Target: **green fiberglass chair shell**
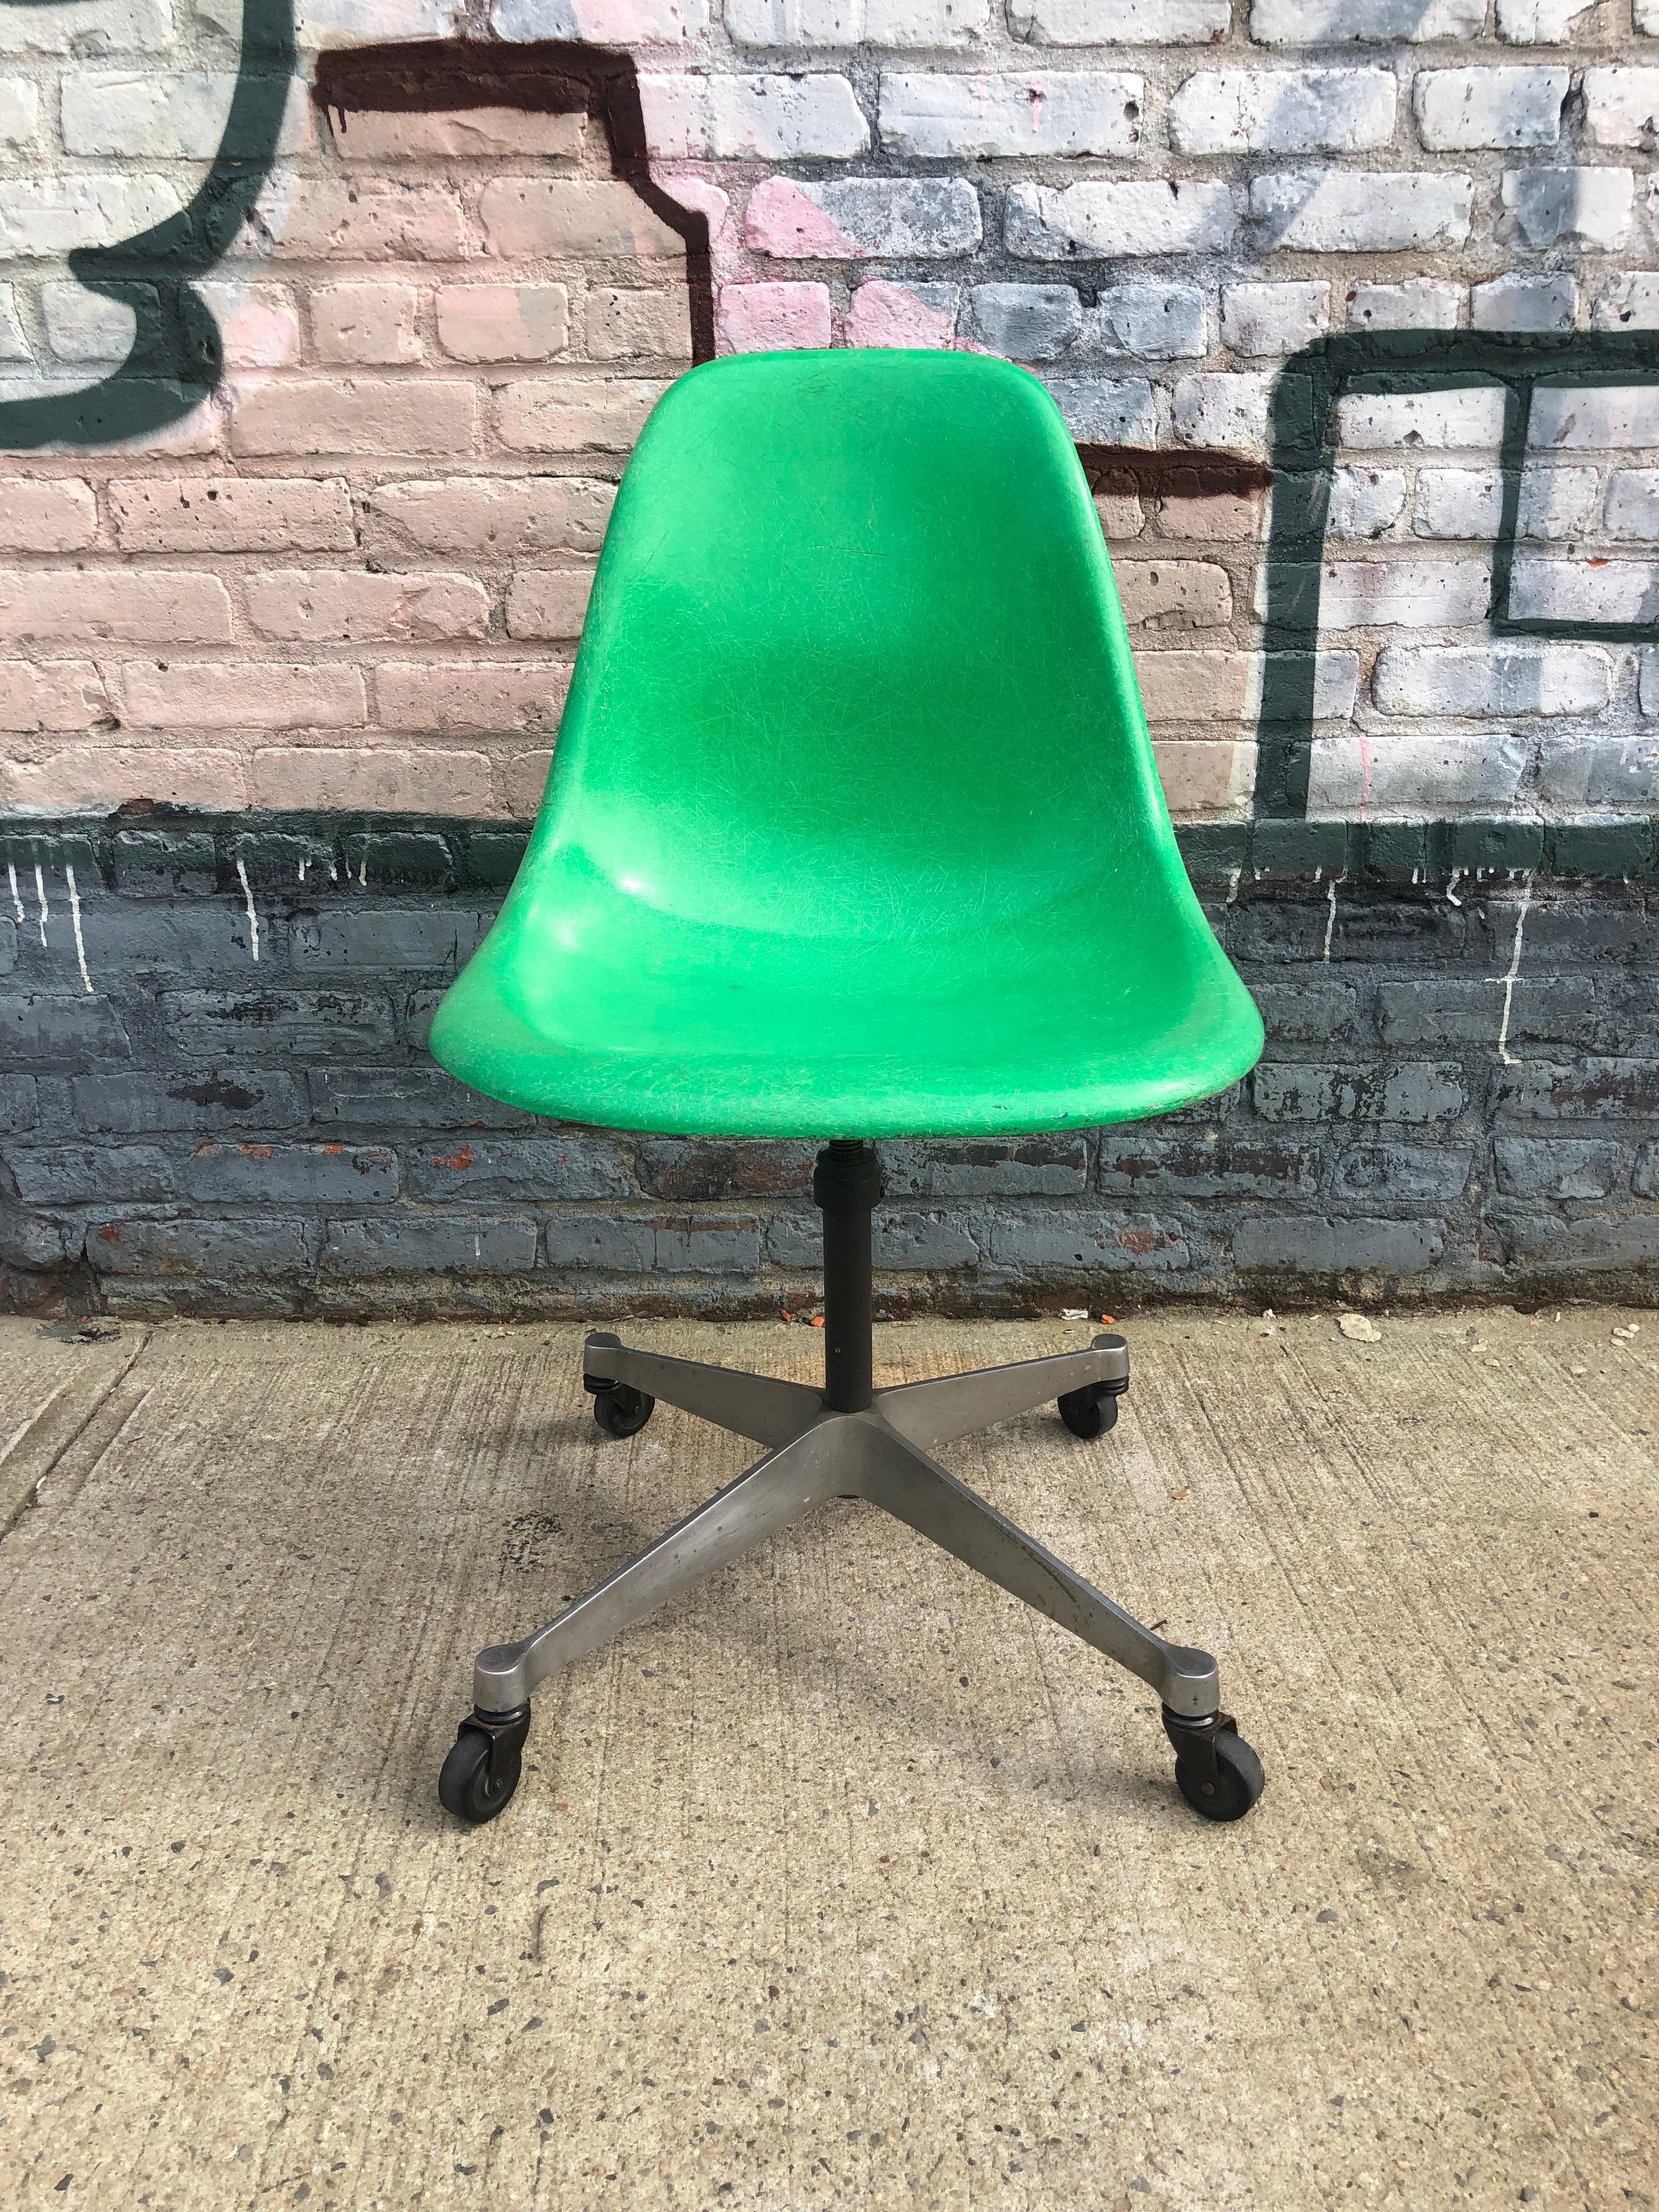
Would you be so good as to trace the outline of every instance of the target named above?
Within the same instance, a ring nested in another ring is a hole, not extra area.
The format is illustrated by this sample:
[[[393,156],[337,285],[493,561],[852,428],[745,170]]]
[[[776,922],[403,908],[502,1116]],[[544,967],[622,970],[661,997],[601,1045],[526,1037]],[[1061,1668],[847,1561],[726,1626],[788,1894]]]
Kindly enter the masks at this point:
[[[824,1222],[825,1388],[820,1391],[587,1339],[584,1376],[607,1433],[632,1434],[661,1397],[768,1447],[750,1473],[538,1633],[479,1655],[473,1712],[446,1763],[440,1794],[463,1818],[489,1819],[513,1794],[534,1684],[831,1495],[878,1502],[1136,1672],[1160,1692],[1182,1793],[1211,1819],[1238,1818],[1261,1792],[1261,1766],[1221,1710],[1214,1662],[1150,1633],[964,1488],[928,1455],[934,1445],[1051,1401],[1082,1436],[1109,1427],[1128,1373],[1122,1338],[1020,1365],[877,1392],[872,1387],[871,1217],[881,1188],[873,1138],[1002,1134],[1097,1125],[1166,1112],[1220,1091],[1256,1060],[1262,1026],[1187,882],[1159,789],[1111,567],[1074,446],[1042,384],[1005,362],[973,355],[854,350],[741,356],[690,371],[658,404],[626,471],[608,532],[539,822],[500,918],[437,1012],[431,1048],[447,1070],[487,1094],[545,1115],[634,1130],[826,1140],[813,1181]]]

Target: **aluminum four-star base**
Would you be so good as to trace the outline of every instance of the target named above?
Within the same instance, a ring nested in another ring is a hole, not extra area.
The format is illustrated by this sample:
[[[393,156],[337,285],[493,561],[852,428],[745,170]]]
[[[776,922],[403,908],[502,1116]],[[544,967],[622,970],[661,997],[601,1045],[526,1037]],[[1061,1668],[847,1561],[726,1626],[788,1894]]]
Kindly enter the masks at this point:
[[[659,1399],[762,1444],[764,1453],[748,1471],[533,1635],[482,1651],[474,1665],[474,1706],[443,1766],[439,1793],[447,1809],[474,1823],[495,1817],[516,1788],[535,1686],[833,1498],[860,1498],[882,1508],[1133,1673],[1159,1693],[1182,1795],[1210,1820],[1238,1820],[1254,1806],[1263,1787],[1261,1764],[1220,1708],[1217,1662],[1203,1651],[1168,1642],[1144,1626],[952,1476],[930,1455],[933,1447],[1052,1401],[1073,1434],[1093,1437],[1112,1425],[1128,1378],[1127,1346],[1120,1335],[1099,1334],[1089,1349],[875,1391],[872,1388],[870,1216],[880,1193],[879,1170],[870,1146],[837,1142],[819,1155],[812,1193],[825,1218],[825,1388],[822,1389],[624,1346],[614,1334],[592,1332],[585,1341],[584,1376],[599,1425],[613,1437],[637,1432]]]

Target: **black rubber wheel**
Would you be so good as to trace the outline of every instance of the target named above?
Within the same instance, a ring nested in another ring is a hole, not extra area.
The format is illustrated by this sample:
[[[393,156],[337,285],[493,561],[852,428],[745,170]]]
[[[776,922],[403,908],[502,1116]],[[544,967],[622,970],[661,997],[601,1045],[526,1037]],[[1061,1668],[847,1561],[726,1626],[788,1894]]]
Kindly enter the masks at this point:
[[[1215,1822],[1231,1822],[1243,1818],[1261,1798],[1265,1784],[1264,1771],[1257,1754],[1236,1732],[1226,1729],[1214,1738],[1218,1785],[1207,1793],[1194,1768],[1178,1759],[1176,1771],[1176,1783],[1188,1804],[1205,1819]]]
[[[506,1807],[515,1791],[521,1773],[521,1753],[518,1742],[493,1741],[484,1731],[464,1723],[440,1771],[438,1795],[446,1811],[476,1826],[495,1818]]]
[[[638,1433],[650,1419],[656,1402],[653,1396],[620,1382],[593,1394],[593,1417],[604,1433],[613,1438],[622,1438]]]
[[[1092,1383],[1061,1395],[1056,1402],[1064,1424],[1073,1435],[1086,1440],[1091,1440],[1114,1427],[1117,1419],[1117,1396]]]

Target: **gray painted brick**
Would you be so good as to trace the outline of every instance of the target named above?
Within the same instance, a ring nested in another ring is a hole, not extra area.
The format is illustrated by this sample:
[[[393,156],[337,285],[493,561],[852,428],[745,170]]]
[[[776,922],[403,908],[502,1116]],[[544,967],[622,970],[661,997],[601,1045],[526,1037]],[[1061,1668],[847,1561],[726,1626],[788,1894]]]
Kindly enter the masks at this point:
[[[395,1154],[382,1146],[354,1147],[336,1144],[294,1145],[243,1140],[237,1144],[200,1144],[182,1164],[183,1182],[191,1198],[208,1202],[246,1200],[268,1203],[330,1205],[387,1202],[399,1195],[399,1173]]]
[[[1408,1209],[1432,1203],[1449,1203],[1463,1194],[1474,1157],[1466,1146],[1434,1147],[1399,1142],[1351,1147],[1338,1157],[1333,1176],[1333,1197],[1364,1202],[1373,1212],[1381,1205]]]
[[[1343,1218],[1287,1217],[1243,1222],[1232,1233],[1234,1262],[1243,1271],[1289,1270],[1300,1274],[1327,1277],[1353,1273],[1409,1278],[1434,1266],[1444,1254],[1444,1237],[1437,1223],[1357,1218]]]
[[[1632,1190],[1638,1198],[1649,1199],[1659,1197],[1659,1144],[1649,1143],[1642,1146],[1632,1177]]]
[[[1458,1042],[1496,1044],[1504,1025],[1506,987],[1502,980],[1440,977],[1384,983],[1377,994],[1381,1034],[1385,1046],[1425,1044],[1447,1048]],[[1596,989],[1589,979],[1553,977],[1538,980],[1517,977],[1509,993],[1508,1039],[1512,1043],[1524,1039],[1566,1040],[1588,1037],[1595,1012]]]
[[[546,1224],[546,1256],[549,1267],[560,1270],[594,1270],[627,1273],[649,1273],[656,1266],[657,1237],[655,1224],[647,1218],[571,1214],[550,1218]]]
[[[118,1014],[107,998],[81,994],[0,994],[0,1054],[14,1068],[33,1066],[59,1073],[130,1057],[131,1045]]]
[[[817,1213],[782,1212],[774,1215],[765,1226],[764,1243],[767,1260],[774,1266],[794,1271],[821,1273],[823,1258],[821,1218]]]
[[[173,1162],[163,1150],[152,1146],[79,1147],[16,1147],[4,1156],[21,1198],[27,1204],[51,1206],[167,1200],[176,1195],[177,1185]]]
[[[1659,1114],[1659,1060],[1607,1056],[1586,1056],[1570,1066],[1540,1060],[1503,1072],[1497,1100],[1498,1112],[1505,1115],[1546,1120],[1572,1120],[1595,1117],[1650,1117]]]
[[[292,959],[296,967],[333,966],[358,971],[410,968],[458,970],[477,948],[494,915],[445,903],[371,908],[296,916],[293,924]]]
[[[1168,1197],[1202,1199],[1244,1196],[1313,1195],[1318,1189],[1320,1152],[1316,1139],[1303,1141],[1218,1131],[1170,1138],[1151,1133],[1143,1127],[1103,1133],[1098,1166],[1098,1184],[1103,1194],[1122,1193],[1152,1203]]]
[[[259,965],[279,962],[283,954],[284,927],[279,916],[260,915],[260,963],[255,963],[246,905],[239,894],[234,900],[223,897],[167,901],[116,896],[82,897],[82,933],[86,961],[95,987],[112,975],[157,971],[173,982],[198,975],[228,971],[255,979]],[[60,888],[48,921],[49,950],[69,973],[75,973],[76,955],[66,901]]]
[[[692,1218],[680,1221],[659,1221],[654,1225],[653,1267],[663,1272],[727,1274],[751,1274],[760,1261],[761,1224],[752,1219],[726,1221]]]
[[[1038,1271],[1066,1276],[1099,1271],[1162,1273],[1183,1269],[1190,1263],[1188,1246],[1180,1226],[1146,1214],[1125,1215],[1079,1208],[1062,1213],[1035,1210],[1018,1214],[1000,1211],[988,1217],[988,1256],[1000,1267],[1018,1271]]]
[[[69,1224],[45,1215],[22,1210],[0,1193],[0,1266],[43,1271],[56,1270],[78,1255],[81,1233]]]
[[[471,1274],[520,1274],[532,1272],[537,1257],[537,1228],[534,1220],[520,1216],[460,1218],[390,1212],[362,1219],[333,1219],[327,1224],[320,1261],[325,1273],[355,1276],[387,1273],[461,1272]]]
[[[234,1278],[295,1274],[310,1271],[315,1249],[315,1226],[300,1218],[238,1218],[233,1220],[191,1219],[162,1220],[118,1218],[94,1223],[86,1232],[86,1255],[100,1271],[116,1274],[155,1276],[178,1274]]]
[[[18,940],[15,925],[9,915],[0,916],[0,974],[9,973],[16,966],[18,951]]]
[[[1499,1216],[1497,1225],[1513,1259],[1573,1273],[1627,1270],[1650,1271],[1659,1259],[1659,1214],[1650,1212],[1632,1216],[1591,1215],[1567,1221],[1552,1214]]]
[[[1088,1182],[1088,1142],[1081,1134],[1066,1133],[1000,1141],[914,1141],[885,1144],[879,1147],[884,1189],[888,1196],[969,1198],[981,1196],[1064,1195],[1083,1193]]]
[[[34,1128],[37,1118],[37,1102],[35,1085],[33,1077],[10,1073],[0,1074],[0,1133],[19,1133]]]
[[[464,1207],[482,1200],[545,1203],[629,1196],[629,1182],[617,1143],[602,1135],[572,1135],[517,1140],[482,1139],[405,1148],[406,1187],[412,1197]]]
[[[653,1138],[639,1139],[635,1152],[641,1188],[649,1195],[680,1201],[712,1201],[808,1193],[817,1147],[809,1143],[736,1141],[698,1139]]]
[[[291,1127],[307,1119],[306,1093],[301,1076],[267,1069],[219,1068],[203,1074],[89,1076],[76,1078],[70,1086],[74,1127],[93,1133],[139,1134],[173,1130],[269,1129]]]
[[[1422,1123],[1455,1119],[1468,1109],[1468,1095],[1456,1065],[1414,1061],[1388,1069],[1357,1069],[1302,1064],[1260,1065],[1250,1078],[1251,1099],[1256,1114],[1265,1120],[1306,1121],[1370,1120]]]
[[[945,1269],[977,1265],[981,1252],[963,1217],[922,1208],[878,1208],[872,1224],[872,1248],[876,1265],[885,1269]]]
[[[1498,1188],[1508,1195],[1572,1200],[1605,1198],[1624,1182],[1629,1156],[1626,1148],[1613,1139],[1530,1139],[1499,1137],[1493,1145]]]
[[[373,1134],[386,1129],[434,1128],[468,1129],[529,1127],[535,1117],[472,1091],[435,1066],[410,1066],[407,1067],[312,1070],[308,1079],[313,1117],[318,1121],[360,1127]]]
[[[392,1044],[396,1033],[390,1003],[382,997],[350,990],[301,992],[252,988],[237,991],[200,989],[163,993],[159,1000],[164,1025],[179,1051],[185,1054],[289,1062],[355,1058]]]
[[[1358,994],[1354,985],[1321,977],[1275,985],[1253,981],[1250,989],[1267,1033],[1269,1051],[1278,1041],[1340,1042],[1353,1037],[1358,1018]]]

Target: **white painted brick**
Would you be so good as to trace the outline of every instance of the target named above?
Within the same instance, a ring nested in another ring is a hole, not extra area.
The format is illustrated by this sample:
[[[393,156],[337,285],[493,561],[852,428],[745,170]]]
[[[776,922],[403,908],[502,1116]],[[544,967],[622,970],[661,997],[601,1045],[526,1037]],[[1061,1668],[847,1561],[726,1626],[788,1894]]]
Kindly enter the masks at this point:
[[[1387,532],[1403,514],[1407,493],[1407,478],[1404,471],[1349,466],[1338,467],[1333,474],[1327,526],[1329,534],[1345,539],[1377,538]]]
[[[1352,560],[1325,563],[1322,571],[1320,619],[1322,629],[1334,630],[1374,626],[1454,627],[1486,621],[1490,599],[1490,562],[1480,561],[1390,559],[1384,561]],[[1259,611],[1265,611],[1266,576],[1258,580]]]
[[[96,502],[90,484],[73,477],[31,478],[11,477],[0,480],[0,546],[12,551],[59,552],[82,550],[94,544],[97,528]]]
[[[1528,445],[1534,449],[1610,449],[1659,447],[1659,387],[1649,386],[1540,386],[1534,393],[1528,422]]]
[[[514,574],[507,599],[507,624],[508,634],[516,638],[543,638],[562,641],[580,638],[592,586],[594,570],[588,568],[575,569],[520,569]]]
[[[1612,670],[1607,653],[1590,646],[1495,641],[1480,647],[1426,647],[1387,645],[1379,654],[1373,678],[1373,696],[1378,709],[1391,715],[1474,719],[1488,716],[1531,715],[1555,717],[1599,714],[1611,697]]]
[[[1590,138],[1601,144],[1652,152],[1659,143],[1659,67],[1612,67],[1586,69],[1583,79],[1586,121]]]
[[[1550,146],[1559,142],[1562,104],[1569,88],[1570,75],[1565,68],[1487,67],[1418,73],[1413,83],[1413,103],[1422,144],[1432,150]]]
[[[1471,289],[1471,326],[1476,330],[1502,331],[1565,331],[1574,327],[1578,301],[1578,285],[1571,276],[1512,272]]]
[[[465,554],[495,560],[566,551],[598,554],[616,493],[613,484],[581,477],[538,477],[501,478],[463,476],[447,479],[410,481],[380,485],[369,496],[372,522],[398,540],[421,549]]]
[[[0,283],[0,362],[23,362],[32,360],[31,350],[18,319],[13,287],[9,283]]]
[[[1140,143],[1145,87],[1139,75],[1034,71],[1021,76],[979,73],[943,75],[883,71],[880,86],[879,112],[882,144],[890,151],[916,159],[1127,155]]]
[[[1608,534],[1615,538],[1659,543],[1659,470],[1621,470],[1613,471],[1609,479],[1606,504],[1606,526]]]
[[[990,16],[988,0],[726,0],[723,18],[729,35],[739,46],[845,49],[862,45],[902,51],[932,52],[960,49],[982,39]]]
[[[37,4],[0,6],[0,52],[72,56],[82,60],[124,52],[161,53],[173,44],[173,19],[168,0],[73,0],[73,4],[52,4],[51,0],[37,0]]]
[[[62,815],[106,812],[134,799],[215,812],[238,812],[248,805],[245,766],[240,755],[227,750],[184,747],[173,743],[155,743],[141,747],[113,746],[103,737],[92,744],[67,747],[37,761],[0,762],[0,805],[21,814]]]
[[[1516,561],[1511,578],[1510,612],[1519,619],[1620,623],[1651,623],[1659,606],[1659,562],[1614,561],[1553,561],[1533,556],[1521,556]]]
[[[1505,398],[1501,386],[1473,386],[1422,393],[1347,393],[1337,404],[1339,443],[1366,451],[1405,447],[1443,451],[1495,447],[1502,438]]]
[[[1489,813],[1515,805],[1533,748],[1530,738],[1507,733],[1390,732],[1382,739],[1346,732],[1316,736],[1312,747],[1308,808],[1310,817],[1351,817],[1363,808],[1367,819],[1434,819],[1461,813]]]
[[[1048,377],[1043,380],[1076,440],[1085,443],[1147,445],[1157,438],[1157,413],[1151,385],[1139,380],[1071,379]]]
[[[1006,240],[1009,252],[1021,258],[1048,260],[1223,251],[1231,244],[1238,222],[1231,191],[1223,182],[1169,180],[1079,183],[1060,190],[1025,181],[1011,187],[1006,206]]]
[[[1417,476],[1413,532],[1419,538],[1480,540],[1493,538],[1499,526],[1502,509],[1502,478],[1497,468],[1462,470],[1422,469]]]
[[[1167,283],[1131,283],[1102,289],[1096,307],[1085,315],[1084,334],[1079,350],[1110,359],[1156,360],[1202,357],[1207,350],[1207,318],[1206,295],[1196,287]]]
[[[376,691],[383,726],[397,730],[474,733],[492,738],[514,732],[550,736],[557,726],[569,679],[568,665],[551,660],[507,663],[476,659],[460,663],[380,663],[376,671]]]
[[[1352,286],[1346,295],[1346,327],[1351,330],[1373,328],[1380,330],[1449,329],[1456,328],[1464,289],[1457,283],[1432,278],[1415,278],[1395,283],[1362,282]]]
[[[59,361],[100,363],[125,361],[131,348],[137,326],[133,307],[88,291],[76,282],[44,283],[39,295],[50,349]]]
[[[1348,42],[1377,45],[1477,37],[1484,25],[1486,0],[1253,0],[1249,20],[1250,38],[1260,45],[1332,45]]]
[[[485,817],[495,813],[489,757],[482,752],[441,749],[426,744],[402,749],[385,744],[343,748],[337,743],[325,745],[260,747],[249,763],[249,805],[262,810],[361,813],[394,812]]]
[[[217,576],[171,569],[148,573],[139,569],[76,568],[0,573],[0,636],[19,641],[35,635],[70,637],[84,647],[94,641],[116,641],[216,643],[229,641],[232,633],[232,609],[225,586]]]
[[[1015,38],[1044,45],[1067,46],[1206,46],[1225,38],[1231,23],[1231,0],[1008,0],[1008,21]]]
[[[179,191],[166,179],[143,175],[82,174],[0,180],[0,258],[50,258],[60,257],[76,246],[104,245],[146,232],[177,212],[181,204]],[[0,7],[0,21],[9,12]]]
[[[1069,285],[1027,285],[996,283],[975,287],[969,295],[965,328],[967,335],[991,350],[1024,362],[1048,361],[1065,350],[1081,332],[1085,317],[1076,290]]]
[[[1592,528],[1600,498],[1600,476],[1595,469],[1552,465],[1528,459],[1523,470],[1516,528],[1522,537],[1536,540],[1576,539]]]
[[[62,127],[64,147],[72,155],[212,161],[223,141],[237,80],[234,73],[179,70],[163,75],[150,73],[76,72],[66,76],[62,87]],[[288,100],[279,132],[277,152],[286,156],[298,153],[307,143],[309,110],[303,87],[296,80]]]
[[[1659,329],[1659,271],[1626,271],[1612,278],[1593,313],[1592,322],[1596,330]]]
[[[354,178],[347,181],[311,178],[296,192],[282,223],[282,252],[288,259],[318,258],[378,262],[391,260],[447,261],[461,258],[470,251],[459,197],[447,185]],[[538,251],[557,251],[556,241],[549,239]]]
[[[1506,43],[1527,46],[1563,45],[1569,42],[1576,20],[1595,3],[1595,0],[1497,0],[1496,16],[1498,36]],[[1639,9],[1644,0],[1636,0]]]
[[[585,325],[586,349],[590,359],[607,362],[627,359],[690,359],[691,346],[688,295],[683,286],[663,290],[624,287],[595,287],[588,295]]]
[[[31,146],[38,129],[40,118],[39,90],[35,84],[26,77],[0,77],[0,149],[17,151]]]
[[[1607,251],[1620,246],[1630,228],[1635,183],[1629,169],[1606,167],[1559,167],[1505,171],[1502,182],[1503,216],[1498,225],[1499,242],[1519,243],[1535,249],[1576,243]]]
[[[297,358],[300,349],[299,315],[293,296],[283,286],[235,280],[203,280],[195,287],[219,326],[227,365],[233,368],[280,367]]]
[[[1227,286],[1222,290],[1221,337],[1233,352],[1256,357],[1296,351],[1328,330],[1331,287],[1324,282],[1244,283]]]
[[[841,75],[641,75],[640,90],[650,150],[655,155],[677,159],[740,159],[849,158],[869,149],[870,131],[848,79]]]
[[[1635,30],[1641,34],[1650,36],[1659,35],[1659,0],[1632,0],[1632,21]]]
[[[307,0],[297,12],[296,44],[303,54],[329,46],[433,39],[455,35],[466,0]],[[220,28],[229,40],[240,40],[243,29],[243,0],[193,0],[193,13]]]
[[[568,339],[568,292],[564,284],[529,283],[441,287],[434,301],[439,343],[452,357],[470,362],[550,360],[564,349]]]
[[[330,381],[317,378],[250,379],[234,391],[230,431],[231,451],[239,456],[281,455],[420,456],[471,453],[477,437],[479,392],[475,383],[428,375],[402,380],[361,378]]]
[[[1185,445],[1257,453],[1266,449],[1267,416],[1273,379],[1265,374],[1213,373],[1183,376],[1176,385],[1172,405],[1176,435]]]
[[[1200,72],[1187,78],[1170,101],[1168,114],[1171,144],[1177,152],[1202,155],[1251,152],[1349,151],[1386,145],[1393,134],[1398,82],[1392,70],[1309,69],[1273,71],[1233,70]]]
[[[775,176],[765,180],[750,194],[744,221],[744,242],[753,250],[780,258],[836,260],[891,255],[920,258],[946,258],[973,250],[981,240],[979,196],[966,179],[894,179],[869,178],[815,184]]]
[[[121,669],[125,721],[131,726],[196,731],[246,728],[264,730],[359,727],[367,719],[367,697],[362,672],[339,664],[127,661]]]
[[[246,595],[250,625],[261,636],[317,643],[343,643],[388,641],[418,642],[465,637],[482,640],[487,634],[493,602],[476,580],[457,574],[376,574],[359,569],[313,568],[259,573],[246,579]]]
[[[623,46],[676,45],[701,39],[709,21],[708,0],[495,0],[489,15],[492,28],[502,40],[526,42],[550,40]],[[393,6],[400,11],[406,0],[392,0]]]
[[[1322,252],[1396,252],[1462,246],[1468,237],[1474,187],[1472,178],[1454,173],[1385,173],[1328,169],[1273,173],[1254,178],[1249,187],[1249,210],[1253,220],[1263,226],[1267,247]]]
[[[421,361],[423,351],[415,327],[419,295],[412,285],[373,280],[329,284],[318,288],[312,295],[312,324],[318,356],[325,362],[355,364],[406,364]]]

